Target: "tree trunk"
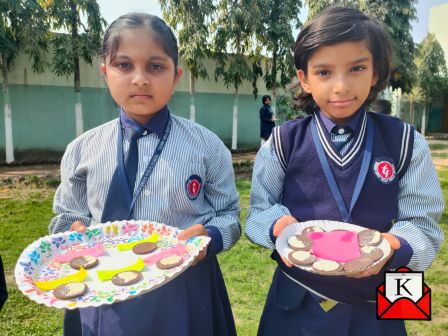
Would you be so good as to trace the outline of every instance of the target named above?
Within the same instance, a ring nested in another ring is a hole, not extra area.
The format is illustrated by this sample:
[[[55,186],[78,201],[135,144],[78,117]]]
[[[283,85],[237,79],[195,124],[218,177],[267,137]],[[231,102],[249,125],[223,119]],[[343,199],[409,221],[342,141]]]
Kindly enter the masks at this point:
[[[194,122],[195,122],[196,109],[195,102],[195,80],[191,72],[190,73],[190,120]]]
[[[421,125],[421,133],[424,138],[426,131],[426,113],[427,105],[425,102],[423,105],[423,109]]]
[[[12,111],[10,102],[9,89],[8,71],[7,66],[7,59],[6,55],[2,53],[1,55],[2,67],[3,88],[4,98],[4,111],[5,133],[5,145],[6,159],[6,163],[10,163],[14,161],[14,148],[13,144],[12,121]]]
[[[238,119],[238,87],[235,88],[234,101],[233,111],[232,128],[232,142],[231,149],[236,151],[237,147],[237,139]]]
[[[277,68],[277,47],[273,54],[272,65],[272,74],[273,80],[272,87],[272,91],[271,108],[273,112],[273,117],[275,118],[277,114],[276,103],[276,88]]]
[[[74,56],[73,60],[74,68],[74,85],[76,102],[75,105],[75,118],[76,136],[82,135],[83,131],[83,125],[82,102],[81,97],[80,74],[80,61],[78,56]],[[77,46],[78,48],[79,40],[78,30],[79,22],[79,15],[77,10],[76,5],[73,0],[69,0],[69,4],[71,12],[71,27],[72,47],[74,52]],[[76,55],[75,51],[73,54]]]

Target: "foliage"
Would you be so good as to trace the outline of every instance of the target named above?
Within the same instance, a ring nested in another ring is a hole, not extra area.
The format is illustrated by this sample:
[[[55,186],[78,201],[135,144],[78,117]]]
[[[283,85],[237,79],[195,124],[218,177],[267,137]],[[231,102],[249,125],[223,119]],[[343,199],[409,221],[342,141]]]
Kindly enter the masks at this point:
[[[40,72],[44,70],[46,64],[43,59],[43,53],[47,51],[48,27],[44,19],[45,15],[43,9],[36,0],[2,0],[0,3],[0,53],[1,55],[0,62],[6,62],[5,68],[9,69],[12,63],[18,54],[19,50],[23,50],[33,61],[32,66],[33,71]]]
[[[416,54],[414,59],[414,63],[416,68],[416,84],[415,86],[421,96],[421,101],[430,102],[436,95],[441,93],[445,89],[446,91],[447,71],[443,49],[433,34],[428,34],[422,42],[418,45]]]
[[[260,60],[257,56],[260,53],[256,50],[255,41],[255,36],[260,30],[260,9],[257,4],[256,0],[220,0],[217,7],[217,16],[211,26],[213,35],[213,52],[218,64],[215,70],[215,79],[222,77],[225,85],[234,87],[236,92],[244,80],[252,80],[254,96],[257,95],[256,79],[261,73],[259,64]],[[248,55],[252,61],[251,67],[246,60]],[[232,53],[230,56],[227,55],[228,51]]]
[[[179,39],[179,51],[180,55],[185,62],[193,78],[201,78],[205,79],[208,75],[203,61],[210,56],[208,45],[209,30],[207,24],[214,9],[213,0],[160,0],[164,18],[177,34]]]
[[[79,59],[81,58],[87,63],[91,64],[93,59],[100,52],[101,38],[106,21],[101,17],[99,6],[96,0],[42,0],[43,6],[47,11],[53,30],[59,30],[63,29],[69,32],[69,34],[54,34],[52,39],[53,51],[53,57],[52,68],[53,72],[59,76],[64,75],[68,76],[74,73],[75,85],[75,90],[80,91]],[[81,15],[85,16],[87,20],[85,25],[80,19]]]
[[[416,7],[417,0],[403,0],[399,1],[391,0],[359,0],[359,8],[368,14],[375,17],[381,22],[383,22],[390,35],[394,50],[393,61],[393,66],[390,81],[392,87],[396,88],[400,87],[404,92],[409,92],[413,84],[414,76],[413,57],[415,49],[413,39],[411,34],[412,30],[412,21],[417,19],[416,14]]]
[[[275,96],[277,86],[284,86],[289,83],[294,75],[294,67],[292,54],[294,43],[294,37],[292,33],[292,26],[299,28],[301,23],[298,17],[302,5],[302,1],[292,0],[259,0],[259,6],[264,9],[260,11],[262,24],[261,31],[257,33],[257,38],[266,50],[268,58],[264,58],[265,68],[264,80],[266,84],[267,89],[273,90]],[[280,73],[280,78],[278,78],[278,73]]]
[[[312,18],[319,13],[324,9],[327,7],[332,6],[353,7],[357,7],[359,0],[309,0],[305,0],[305,2],[309,10],[308,13],[307,22]]]

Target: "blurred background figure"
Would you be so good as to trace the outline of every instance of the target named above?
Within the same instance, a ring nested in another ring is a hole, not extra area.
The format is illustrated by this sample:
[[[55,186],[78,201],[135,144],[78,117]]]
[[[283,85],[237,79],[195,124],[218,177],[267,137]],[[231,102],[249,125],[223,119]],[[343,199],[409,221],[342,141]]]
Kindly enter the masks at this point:
[[[262,98],[263,105],[260,110],[260,128],[261,146],[268,140],[271,134],[272,130],[275,126],[275,121],[276,119],[273,114],[271,107],[271,97],[268,95],[264,95]]]

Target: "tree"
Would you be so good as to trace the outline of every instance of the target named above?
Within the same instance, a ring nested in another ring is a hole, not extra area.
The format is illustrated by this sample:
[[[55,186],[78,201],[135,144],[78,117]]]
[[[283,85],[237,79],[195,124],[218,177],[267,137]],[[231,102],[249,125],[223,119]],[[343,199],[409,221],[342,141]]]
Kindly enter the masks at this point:
[[[209,35],[209,28],[207,24],[215,8],[212,0],[160,0],[161,5],[164,17],[177,34],[179,39],[179,51],[180,55],[185,62],[190,72],[190,120],[195,121],[196,108],[195,103],[195,81],[199,78],[206,79],[208,75],[204,64],[204,60],[210,57],[210,53],[207,42]]]
[[[417,0],[403,0],[399,1],[391,0],[358,0],[359,4],[359,8],[368,14],[375,17],[384,24],[390,35],[394,49],[393,62],[393,67],[391,73],[390,83],[393,88],[400,88],[405,92],[410,92],[414,78],[413,56],[415,47],[412,36],[412,26],[411,22],[416,19],[416,7]]]
[[[323,10],[324,9],[330,6],[335,6],[350,7],[354,8],[358,7],[358,1],[360,0],[305,0],[305,3],[309,10],[308,9],[308,14],[307,21],[308,21]]]
[[[0,62],[2,70],[3,91],[4,97],[5,131],[5,138],[6,160],[7,163],[14,161],[13,141],[12,130],[12,108],[10,103],[9,86],[9,79],[8,75],[10,67],[21,49],[32,59],[32,69],[36,72],[42,72],[45,67],[45,62],[43,59],[43,53],[47,51],[48,28],[45,22],[45,15],[43,9],[36,0],[3,0],[0,4]]]
[[[259,8],[265,8],[261,12],[262,29],[257,36],[262,45],[266,48],[268,58],[265,58],[265,70],[264,79],[267,89],[272,90],[273,109],[275,110],[277,91],[278,86],[283,87],[289,83],[294,75],[294,68],[292,52],[293,52],[294,40],[292,29],[293,24],[297,30],[301,25],[298,15],[302,6],[301,1],[293,0],[260,0]],[[280,73],[280,78],[277,77]]]
[[[91,64],[94,56],[98,55],[101,44],[101,37],[106,21],[101,17],[99,6],[96,0],[41,0],[48,13],[54,30],[59,30],[63,29],[69,32],[69,34],[54,34],[51,42],[53,47],[53,54],[52,71],[59,76],[65,75],[66,76],[74,75],[74,87],[76,98],[75,112],[76,128],[76,136],[80,135],[83,131],[82,105],[81,100],[80,71],[80,59],[82,58],[86,63]],[[81,14],[86,17],[86,26],[80,19]]]
[[[261,73],[259,51],[254,46],[257,33],[261,29],[260,24],[260,10],[256,0],[221,0],[218,5],[217,17],[213,25],[213,48],[214,56],[218,64],[215,70],[215,79],[222,77],[226,86],[233,86],[234,90],[234,100],[232,126],[232,143],[231,148],[236,150],[237,144],[238,99],[239,88],[246,79],[252,81],[254,95],[257,95],[257,89],[256,82]],[[247,62],[247,56],[251,61],[251,66]],[[229,50],[233,53],[229,56],[226,54]]]
[[[433,34],[428,34],[422,42],[418,45],[416,54],[414,60],[416,71],[416,76],[415,91],[420,94],[420,100],[424,105],[423,118],[421,130],[423,135],[425,132],[425,127],[426,111],[430,111],[431,103],[434,98],[446,90],[447,76],[447,69],[443,50],[439,43]]]

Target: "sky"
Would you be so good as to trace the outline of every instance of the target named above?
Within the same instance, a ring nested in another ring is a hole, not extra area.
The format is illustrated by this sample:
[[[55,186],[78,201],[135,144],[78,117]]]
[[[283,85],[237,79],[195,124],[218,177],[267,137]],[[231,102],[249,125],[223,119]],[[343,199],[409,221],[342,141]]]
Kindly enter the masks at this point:
[[[108,23],[110,23],[116,18],[123,14],[134,11],[145,12],[162,17],[162,12],[158,0],[130,0],[122,1],[98,0],[100,7],[101,13]],[[448,0],[418,0],[418,3],[416,7],[418,20],[413,23],[413,29],[412,34],[415,42],[418,43],[428,34],[428,23],[430,7],[437,4],[448,3]],[[299,16],[303,23],[306,16],[306,12],[302,12]]]

